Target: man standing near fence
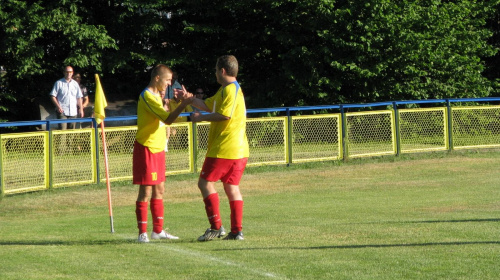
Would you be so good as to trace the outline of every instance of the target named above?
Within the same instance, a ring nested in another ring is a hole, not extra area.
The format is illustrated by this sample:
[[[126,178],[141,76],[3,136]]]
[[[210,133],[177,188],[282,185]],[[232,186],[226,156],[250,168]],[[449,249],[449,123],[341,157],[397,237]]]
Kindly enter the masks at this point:
[[[82,92],[78,83],[72,79],[73,73],[73,68],[70,66],[66,66],[63,70],[64,77],[57,81],[55,83],[50,94],[52,102],[56,107],[56,112],[58,119],[68,119],[75,118],[79,115],[82,119],[84,115],[82,104]],[[75,128],[75,123],[59,123],[59,129],[71,129]]]
[[[172,81],[172,70],[165,65],[161,64],[156,66],[152,69],[150,83],[139,96],[137,115],[137,130],[133,153],[133,183],[139,185],[139,191],[136,203],[136,214],[138,227],[139,231],[138,242],[149,242],[147,231],[148,209],[148,202],[151,202],[150,207],[153,220],[153,231],[151,235],[151,239],[177,239],[179,238],[168,233],[163,229],[164,219],[164,210],[163,199],[165,175],[165,155],[166,133],[165,126],[160,125],[160,122],[170,125],[188,105],[192,103],[193,99],[193,95],[184,91],[181,97],[182,103],[172,112],[168,112],[164,109],[160,92],[165,91]]]
[[[50,93],[51,99],[56,108],[55,109],[58,119],[73,119],[78,117],[78,116],[83,118],[84,114],[82,106],[82,99],[83,95],[78,82],[72,79],[73,75],[73,68],[70,66],[65,66],[63,70],[64,77],[57,81],[55,83]],[[72,136],[65,133],[60,135],[59,140],[55,142],[56,150],[57,154],[64,154],[72,147],[76,149],[77,145],[74,145]],[[59,129],[63,130],[75,128],[75,122],[70,123],[59,123]]]
[[[191,118],[192,122],[211,121],[209,132],[207,153],[198,182],[198,186],[202,194],[207,216],[211,226],[197,240],[202,241],[209,241],[223,236],[225,232],[220,216],[219,205],[219,197],[215,187],[215,182],[221,180],[230,203],[231,216],[231,232],[223,239],[228,240],[243,240],[242,226],[243,212],[243,201],[239,186],[249,155],[249,148],[246,133],[246,108],[243,93],[236,79],[238,71],[238,61],[233,55],[226,55],[218,58],[215,69],[217,81],[221,86],[215,95],[205,100],[196,99],[192,104],[202,110],[212,112],[209,114],[193,113]]]

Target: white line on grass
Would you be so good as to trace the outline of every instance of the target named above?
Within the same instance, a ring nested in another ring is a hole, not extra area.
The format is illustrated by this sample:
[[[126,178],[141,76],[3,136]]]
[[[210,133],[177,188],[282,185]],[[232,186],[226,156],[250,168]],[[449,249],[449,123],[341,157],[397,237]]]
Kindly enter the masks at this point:
[[[285,277],[276,275],[276,274],[268,272],[258,269],[246,266],[245,264],[229,261],[219,257],[208,255],[204,252],[204,253],[197,251],[187,249],[183,248],[179,248],[179,246],[171,243],[169,244],[157,242],[152,242],[144,245],[150,246],[154,246],[160,248],[160,247],[178,253],[190,256],[200,259],[205,259],[209,261],[216,262],[227,265],[228,266],[232,266],[240,268],[257,275],[266,277],[270,278],[283,279],[288,279]],[[131,239],[131,235],[119,235],[126,239]]]
[[[222,258],[208,255],[200,252],[191,250],[187,250],[183,248],[177,248],[172,246],[172,244],[166,244],[156,243],[154,244],[162,245],[169,250],[186,255],[192,256],[196,258],[204,258],[210,261],[216,262],[224,264],[228,266],[234,266],[239,268],[244,269],[254,274],[271,278],[283,278],[276,275],[272,273],[249,267],[244,264],[226,260]]]

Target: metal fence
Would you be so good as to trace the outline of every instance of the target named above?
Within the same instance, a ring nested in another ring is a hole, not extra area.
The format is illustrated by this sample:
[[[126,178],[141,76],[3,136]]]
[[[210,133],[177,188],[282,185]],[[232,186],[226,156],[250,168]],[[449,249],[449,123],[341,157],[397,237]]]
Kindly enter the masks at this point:
[[[500,101],[500,98],[481,98],[477,99],[458,99],[385,102],[366,104],[352,104],[324,106],[275,108],[248,110],[247,133],[250,149],[249,166],[285,164],[313,161],[338,160],[350,158],[434,151],[450,151],[456,149],[485,148],[500,147],[500,106],[491,104]],[[0,139],[0,190],[2,195],[67,186],[99,183],[105,179],[104,156],[101,139],[101,130],[96,128],[85,128],[72,130],[50,130],[51,124],[65,122],[92,122],[96,127],[94,118],[2,123],[0,127],[37,126],[45,125],[49,131],[1,134]],[[209,123],[196,123],[185,122],[172,124],[166,161],[167,175],[198,172],[203,162],[207,147]],[[106,127],[106,133],[110,180],[131,180],[133,142],[135,138],[136,126]],[[106,123],[135,120],[136,116],[106,118]],[[431,104],[437,106],[416,109],[398,108],[411,104]],[[250,117],[261,113],[283,114],[276,117]],[[309,110],[315,114],[305,115]],[[477,104],[472,107],[467,102]],[[383,107],[378,110],[372,108]]]

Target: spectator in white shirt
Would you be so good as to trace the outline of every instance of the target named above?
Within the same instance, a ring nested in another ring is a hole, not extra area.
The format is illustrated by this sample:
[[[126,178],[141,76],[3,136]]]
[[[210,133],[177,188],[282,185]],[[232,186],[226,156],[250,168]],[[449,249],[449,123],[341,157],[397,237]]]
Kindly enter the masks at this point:
[[[72,79],[73,73],[73,68],[70,66],[66,66],[63,71],[64,78],[56,81],[50,94],[53,103],[56,107],[56,111],[58,119],[69,119],[79,117],[83,118],[84,114],[83,112],[82,99],[83,95],[79,85],[76,81]],[[58,125],[60,129],[75,129],[75,123],[62,123]]]

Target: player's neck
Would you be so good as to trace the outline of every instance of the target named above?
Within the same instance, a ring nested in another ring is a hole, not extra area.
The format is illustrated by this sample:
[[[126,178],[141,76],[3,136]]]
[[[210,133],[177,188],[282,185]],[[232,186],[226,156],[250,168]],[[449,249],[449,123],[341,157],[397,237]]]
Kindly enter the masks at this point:
[[[236,81],[237,80],[236,77],[234,77],[226,76],[222,81],[221,85],[224,87]]]
[[[148,84],[147,90],[155,94],[159,94],[159,92],[156,86],[150,84],[149,86]]]

